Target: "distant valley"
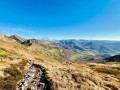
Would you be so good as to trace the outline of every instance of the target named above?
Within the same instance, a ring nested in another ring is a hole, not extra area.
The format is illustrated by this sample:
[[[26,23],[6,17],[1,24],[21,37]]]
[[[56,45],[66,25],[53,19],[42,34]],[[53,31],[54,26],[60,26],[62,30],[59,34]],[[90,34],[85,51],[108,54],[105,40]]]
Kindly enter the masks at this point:
[[[52,52],[54,54],[63,58],[67,60],[77,61],[80,62],[78,61],[97,62],[101,62],[102,60],[102,59],[112,56],[120,54],[120,41],[113,41],[97,40],[80,40],[82,39],[78,40],[73,39],[67,40],[53,40],[55,41],[44,40],[30,39],[28,40],[16,35],[13,35],[9,37],[11,38],[22,44],[26,45],[39,44],[44,46],[48,48],[48,51]]]
[[[105,58],[115,55],[120,54],[120,41],[110,41],[94,40],[61,40],[56,43],[65,49],[72,50],[75,54],[74,53],[71,57],[70,55],[70,59],[75,60],[79,60],[80,57],[84,57],[99,58]]]

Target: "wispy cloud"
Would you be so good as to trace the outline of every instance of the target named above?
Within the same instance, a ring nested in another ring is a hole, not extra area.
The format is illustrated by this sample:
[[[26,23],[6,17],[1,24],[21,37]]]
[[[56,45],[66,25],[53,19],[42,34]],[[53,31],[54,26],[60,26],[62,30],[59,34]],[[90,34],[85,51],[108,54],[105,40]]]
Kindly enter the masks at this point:
[[[0,26],[0,29],[3,30],[15,31],[28,33],[36,33],[28,29],[20,28],[16,28],[3,26]]]

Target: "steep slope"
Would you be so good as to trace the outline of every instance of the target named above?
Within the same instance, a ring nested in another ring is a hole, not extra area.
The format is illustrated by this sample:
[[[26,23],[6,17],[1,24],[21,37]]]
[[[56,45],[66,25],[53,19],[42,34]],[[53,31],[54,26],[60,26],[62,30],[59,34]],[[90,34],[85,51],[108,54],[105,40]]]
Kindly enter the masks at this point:
[[[44,67],[45,66],[48,64],[53,64],[51,63],[55,64],[53,63],[58,64],[63,61],[59,59],[60,58],[48,51],[48,50],[45,46],[39,45],[35,43],[33,43],[33,44],[29,46],[23,45],[8,37],[3,35],[4,34],[2,34],[5,38],[4,37],[5,41],[2,39],[4,38],[0,39],[1,46],[0,47],[0,59],[1,57],[0,66],[0,89],[5,90],[3,89],[8,90],[15,90],[16,86],[19,81],[24,75],[24,74],[28,72],[30,65],[28,62],[30,60],[32,60],[32,62],[37,62],[37,64],[43,63]],[[45,76],[46,78],[48,77],[46,76]],[[12,80],[12,84],[11,82]]]
[[[13,35],[9,37],[15,40],[20,43],[24,42],[25,41],[27,40],[17,35]]]

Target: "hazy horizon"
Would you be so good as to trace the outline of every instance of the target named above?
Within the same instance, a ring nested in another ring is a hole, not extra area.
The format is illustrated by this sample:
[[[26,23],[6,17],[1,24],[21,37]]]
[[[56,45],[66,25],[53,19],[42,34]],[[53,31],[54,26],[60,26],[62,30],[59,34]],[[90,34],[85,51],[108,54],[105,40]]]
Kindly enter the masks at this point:
[[[116,40],[108,39],[87,39],[81,38],[77,39],[73,38],[63,39],[57,39],[45,37],[41,38],[43,37],[39,38],[33,38],[35,37],[31,38],[26,38],[21,36],[17,34],[8,35],[4,34],[5,35],[9,37],[13,35],[16,35],[26,39],[32,39],[45,40],[50,40],[50,41],[54,40],[52,41],[57,40],[89,40],[98,41],[96,40],[101,41],[120,41],[120,40]],[[1,33],[3,34],[2,31]]]
[[[28,39],[31,38],[41,39],[42,38],[46,38],[59,40],[64,39],[77,39],[98,40],[115,40],[120,41],[120,11],[119,13],[120,7],[120,1],[118,0],[91,0],[93,1],[87,0],[59,0],[50,0],[52,1],[47,0],[43,1],[44,0],[31,1],[27,1],[29,0],[24,1],[4,0],[5,1],[0,1],[0,32],[8,36],[15,34],[16,34],[23,37]]]

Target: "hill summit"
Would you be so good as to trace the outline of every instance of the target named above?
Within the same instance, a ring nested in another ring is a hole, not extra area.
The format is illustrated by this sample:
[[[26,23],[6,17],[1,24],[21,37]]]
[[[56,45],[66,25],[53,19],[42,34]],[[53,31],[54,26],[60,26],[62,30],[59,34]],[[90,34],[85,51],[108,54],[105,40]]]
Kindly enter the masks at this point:
[[[15,40],[20,43],[24,42],[25,41],[27,40],[17,35],[13,35],[9,37]]]

